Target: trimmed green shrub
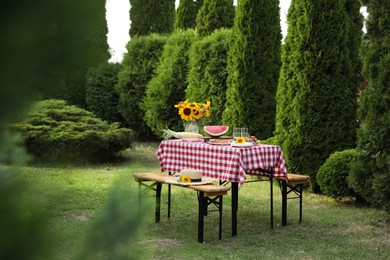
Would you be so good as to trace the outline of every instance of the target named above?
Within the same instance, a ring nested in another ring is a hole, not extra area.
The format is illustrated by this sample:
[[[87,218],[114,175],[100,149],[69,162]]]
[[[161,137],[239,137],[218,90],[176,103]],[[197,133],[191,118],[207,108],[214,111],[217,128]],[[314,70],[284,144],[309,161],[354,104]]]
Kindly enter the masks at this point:
[[[123,122],[123,119],[121,115],[118,110],[118,103],[119,97],[115,87],[117,83],[118,79],[118,74],[121,69],[121,64],[117,63],[104,63],[97,67],[89,69],[86,75],[86,101],[88,110],[92,112],[100,118],[109,122]]]
[[[223,123],[227,125],[241,127],[247,127],[252,135],[254,135],[260,139],[271,137],[273,134],[275,122],[275,97],[278,81],[280,68],[281,42],[280,14],[279,1],[275,0],[243,0],[238,3],[233,29],[233,34],[228,57],[228,70],[229,76],[227,80],[228,89],[226,95],[226,105],[223,114]]]
[[[358,113],[361,124],[358,130],[357,140],[357,158],[351,174],[350,183],[354,190],[364,198],[370,205],[381,207],[390,212],[390,96],[389,92],[390,72],[390,54],[389,50],[390,34],[390,6],[388,1],[382,0],[376,1],[366,1],[369,15],[367,22],[367,33],[365,42],[362,49],[364,69],[363,72],[368,81],[368,87],[362,91],[360,102],[360,107]]]
[[[196,19],[196,30],[199,36],[203,37],[211,34],[214,30],[222,28],[231,28],[234,22],[235,8],[234,10],[233,0],[205,0],[202,6],[198,12]]]
[[[92,113],[75,106],[67,105],[66,101],[53,99],[39,102],[36,110],[30,112],[26,119],[22,122],[14,124],[12,128],[22,134],[28,152],[32,154],[36,159],[41,160],[59,161],[68,160],[81,160],[81,159],[94,161],[99,160],[104,160],[112,158],[120,151],[130,147],[132,143],[132,132],[130,129],[120,128],[118,123],[114,123],[110,124],[95,117]]]
[[[175,17],[175,0],[130,0],[130,7],[131,5],[130,14],[131,25],[130,30],[130,37],[131,39],[137,36],[148,35],[154,33],[163,34],[167,34],[173,32],[174,23]]]
[[[360,35],[351,33],[351,18],[353,12],[360,12],[357,8],[353,10],[347,10],[345,1],[333,0],[322,0],[314,1],[302,0],[293,2],[289,10],[288,18],[289,30],[283,47],[281,72],[277,92],[277,107],[275,135],[282,147],[286,158],[289,171],[304,173],[311,176],[312,189],[315,193],[320,191],[316,179],[318,170],[332,152],[349,149],[355,147],[356,133],[356,93],[359,86],[357,79],[351,80],[356,74],[351,53],[357,53],[356,44],[351,44],[351,42],[360,40]],[[353,30],[358,26],[362,27],[361,20],[357,19]],[[353,40],[348,38],[353,36],[358,38]]]
[[[155,136],[145,121],[144,118],[145,113],[140,107],[142,100],[146,94],[146,87],[148,83],[154,75],[156,67],[160,65],[160,60],[163,49],[168,37],[156,34],[152,34],[147,36],[141,36],[131,39],[127,46],[127,52],[122,63],[122,69],[118,75],[118,82],[116,88],[119,94],[119,103],[118,108],[121,114],[126,121],[129,128],[133,130],[137,138],[137,139],[144,140],[154,139]]]
[[[356,153],[355,149],[351,149],[331,154],[325,162],[320,168],[317,174],[317,181],[323,193],[331,197],[339,199],[346,197],[355,196],[354,191],[349,187],[348,183],[348,179],[355,156],[356,158]]]
[[[220,125],[222,121],[222,113],[224,109],[226,100],[226,80],[228,76],[227,69],[227,55],[229,42],[229,38],[231,34],[231,30],[223,29],[215,31],[209,36],[203,38],[193,44],[190,50],[188,80],[188,87],[186,91],[186,98],[192,101],[211,101],[211,116],[205,118],[203,123],[210,125]]]
[[[167,41],[164,47],[160,66],[156,69],[156,73],[146,87],[146,95],[141,106],[145,113],[145,119],[148,125],[157,136],[162,136],[162,130],[167,126],[173,130],[183,131],[183,124],[174,105],[185,99],[185,91],[187,87],[187,82],[186,82],[188,71],[189,50],[192,43],[195,39],[195,34],[194,30],[188,30],[183,32],[179,31],[172,34]]]

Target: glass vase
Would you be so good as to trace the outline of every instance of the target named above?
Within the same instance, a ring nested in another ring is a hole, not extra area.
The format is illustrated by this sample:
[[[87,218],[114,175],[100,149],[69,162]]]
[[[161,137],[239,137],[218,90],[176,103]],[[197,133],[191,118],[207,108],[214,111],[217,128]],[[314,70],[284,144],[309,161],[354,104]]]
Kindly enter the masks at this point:
[[[186,132],[199,133],[199,128],[198,124],[196,120],[191,120],[193,121],[188,121],[184,123],[185,131]]]

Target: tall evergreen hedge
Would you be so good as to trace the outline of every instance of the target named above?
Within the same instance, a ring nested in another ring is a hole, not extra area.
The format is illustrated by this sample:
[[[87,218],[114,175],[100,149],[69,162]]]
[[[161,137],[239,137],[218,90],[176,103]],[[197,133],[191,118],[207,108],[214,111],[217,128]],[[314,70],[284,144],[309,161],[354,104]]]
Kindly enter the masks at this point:
[[[161,130],[166,128],[166,126],[174,130],[183,131],[183,125],[177,110],[174,105],[184,100],[187,86],[186,80],[188,71],[189,49],[195,38],[195,34],[194,30],[188,30],[186,31],[179,31],[172,34],[168,39],[166,43],[162,54],[160,66],[156,68],[156,73],[146,87],[146,95],[141,106],[145,113],[145,119],[148,125],[157,136],[161,136]]]
[[[176,12],[174,27],[175,31],[180,29],[184,30],[189,29],[195,29],[196,25],[196,20],[197,14],[199,10],[203,4],[203,0],[180,0],[180,2]]]
[[[163,48],[168,37],[156,34],[151,34],[151,35],[132,38],[127,46],[127,51],[122,62],[122,69],[118,75],[118,82],[116,87],[119,94],[119,103],[118,108],[123,117],[127,121],[127,126],[133,130],[138,138],[139,139],[151,139],[156,138],[144,120],[144,112],[140,107],[142,100],[146,93],[146,87],[148,83],[155,74],[155,69],[159,66]]]
[[[320,0],[316,1],[302,0],[293,0],[289,9],[288,18],[289,29],[283,49],[281,74],[276,97],[277,103],[276,128],[275,134],[284,151],[290,172],[310,174],[314,192],[319,192],[319,187],[316,181],[316,174],[319,168],[334,151],[340,151],[354,147],[356,138],[356,99],[355,94],[358,87],[357,80],[350,81],[356,73],[352,65],[351,55],[358,52],[357,46],[349,45],[352,41],[351,24],[350,20],[351,14],[346,9],[346,2],[338,0]],[[361,38],[358,33],[354,37]]]
[[[190,51],[188,79],[188,87],[186,91],[186,98],[192,101],[205,102],[209,100],[211,101],[211,116],[204,118],[204,124],[213,125],[220,125],[222,121],[222,113],[224,109],[226,101],[226,92],[227,86],[226,81],[228,76],[227,67],[227,55],[229,47],[229,39],[231,36],[231,29],[220,29],[215,31],[209,36],[203,38],[193,44]]]
[[[238,2],[237,12],[234,23],[232,41],[228,59],[228,69],[229,75],[227,83],[228,87],[226,97],[226,108],[223,114],[223,122],[229,126],[245,127],[249,128],[250,133],[261,139],[265,139],[273,135],[275,120],[275,95],[278,82],[280,68],[281,36],[279,1],[275,0],[243,0]]]
[[[199,36],[203,37],[211,34],[215,30],[221,28],[232,28],[234,21],[235,10],[233,4],[233,0],[205,0],[197,15],[196,20],[196,29]]]
[[[367,22],[367,32],[365,44],[363,45],[362,52],[364,59],[364,74],[368,82],[368,87],[362,92],[360,100],[359,118],[361,122],[357,137],[357,159],[351,173],[350,182],[355,191],[359,193],[364,199],[372,205],[383,207],[390,212],[390,90],[390,54],[389,50],[390,44],[390,2],[385,0],[366,1],[369,15]]]
[[[168,34],[172,32],[174,28],[175,12],[175,0],[130,0],[130,18],[131,22],[130,33],[129,33],[131,38],[138,36],[147,35],[153,33],[164,34]]]
[[[118,79],[118,74],[121,69],[121,64],[117,63],[109,63],[107,62],[102,64],[95,68],[92,68],[87,71],[86,78],[86,101],[88,110],[94,113],[98,117],[109,122],[123,122],[123,119],[121,115],[118,110],[118,102],[119,98],[118,94],[116,90],[116,86]]]

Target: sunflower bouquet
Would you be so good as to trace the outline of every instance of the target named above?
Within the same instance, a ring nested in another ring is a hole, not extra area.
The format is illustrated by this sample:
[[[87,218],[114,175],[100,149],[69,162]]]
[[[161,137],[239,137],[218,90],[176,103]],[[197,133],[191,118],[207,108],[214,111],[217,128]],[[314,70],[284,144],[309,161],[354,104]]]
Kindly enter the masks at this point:
[[[209,117],[210,115],[210,101],[207,101],[207,103],[189,102],[188,99],[186,101],[182,101],[178,103],[175,107],[178,108],[178,113],[181,117],[182,120],[186,121],[190,121],[199,120],[204,116]]]

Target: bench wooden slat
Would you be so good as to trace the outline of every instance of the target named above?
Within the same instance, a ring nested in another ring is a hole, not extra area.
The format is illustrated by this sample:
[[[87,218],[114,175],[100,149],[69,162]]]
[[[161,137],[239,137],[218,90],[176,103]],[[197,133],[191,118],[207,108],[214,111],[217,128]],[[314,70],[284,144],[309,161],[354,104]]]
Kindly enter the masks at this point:
[[[288,173],[288,179],[287,181],[289,185],[301,184],[305,184],[309,181],[310,177],[305,175],[297,174]]]

